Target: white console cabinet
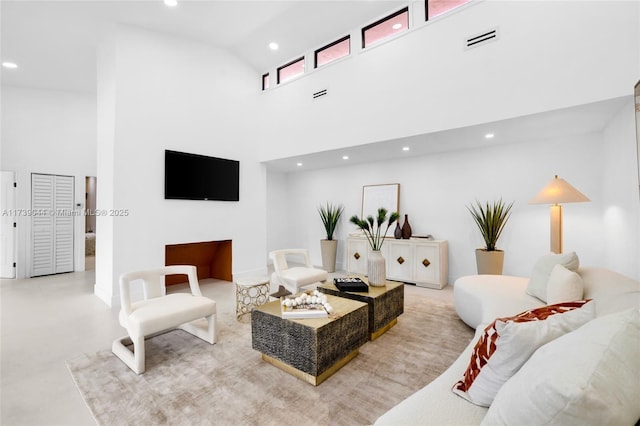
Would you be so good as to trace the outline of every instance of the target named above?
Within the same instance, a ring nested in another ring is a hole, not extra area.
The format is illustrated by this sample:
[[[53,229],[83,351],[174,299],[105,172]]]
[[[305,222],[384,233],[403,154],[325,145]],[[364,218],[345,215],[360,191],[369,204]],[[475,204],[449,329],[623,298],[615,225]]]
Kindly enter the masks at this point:
[[[447,284],[448,268],[448,248],[446,240],[432,240],[419,238],[405,239],[386,238],[381,250],[386,262],[386,271],[388,280],[412,283],[422,287],[441,289]],[[367,257],[371,249],[367,240],[364,236],[348,236],[347,241],[347,273],[367,275]]]

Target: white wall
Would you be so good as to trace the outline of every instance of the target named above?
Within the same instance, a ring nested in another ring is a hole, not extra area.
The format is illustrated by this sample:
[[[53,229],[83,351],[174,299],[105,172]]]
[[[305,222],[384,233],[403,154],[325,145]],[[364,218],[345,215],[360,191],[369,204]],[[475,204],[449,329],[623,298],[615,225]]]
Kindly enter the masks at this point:
[[[628,100],[604,131],[604,141],[603,160],[605,171],[603,178],[604,240],[605,263],[613,269],[627,275],[640,277],[640,241],[638,237],[640,233],[640,195],[638,189],[638,181],[635,124],[635,112],[633,95]]]
[[[264,93],[264,135],[271,143],[263,146],[261,158],[267,160],[422,134],[521,116],[609,99],[627,95],[637,80],[640,69],[639,2],[591,1],[480,1],[444,18],[424,25],[392,41],[361,52],[354,39],[352,57],[313,72]],[[467,51],[463,49],[465,38],[495,27],[499,28],[500,40]],[[320,101],[313,101],[311,94],[321,89],[328,89],[329,94]]]
[[[75,177],[75,202],[81,204],[80,209],[84,209],[85,197],[85,176],[96,176],[96,121],[95,96],[89,94],[19,88],[2,86],[1,148],[0,169],[16,172],[17,186],[17,209],[31,209],[31,173],[70,175]],[[22,216],[17,218],[18,229],[17,278],[30,277],[30,250],[31,222],[30,217]],[[77,271],[84,270],[84,216],[75,217],[75,248],[74,267]]]
[[[259,93],[256,74],[227,52],[203,44],[155,33],[121,26],[113,40],[105,45],[100,65],[105,74],[104,86],[99,86],[98,105],[106,111],[100,117],[100,139],[106,150],[114,152],[99,158],[99,171],[108,170],[98,175],[98,192],[111,191],[113,199],[98,199],[98,209],[125,209],[130,213],[124,217],[99,217],[97,226],[102,235],[104,228],[112,227],[112,245],[97,247],[96,294],[111,305],[118,303],[117,278],[122,272],[163,266],[166,244],[233,239],[233,274],[266,273],[266,174],[264,166],[259,163],[257,146],[262,141],[254,125],[257,115],[255,105]],[[232,159],[240,161],[240,202],[164,200],[164,152],[165,148],[175,150]]]
[[[529,275],[536,259],[549,251],[549,207],[544,205],[529,205],[528,201],[557,174],[591,198],[591,203],[570,204],[564,205],[564,252],[577,251],[582,264],[604,266],[605,247],[602,243],[605,231],[602,216],[603,206],[603,138],[599,132],[563,138],[445,153],[408,159],[288,174],[286,194],[276,196],[296,201],[280,208],[278,215],[289,224],[296,239],[295,246],[309,247],[314,264],[321,264],[319,241],[323,236],[322,226],[315,208],[327,200],[345,205],[345,216],[336,234],[339,241],[338,268],[346,267],[345,242],[347,234],[356,228],[347,221],[352,214],[360,214],[362,185],[400,183],[400,214],[408,214],[415,235],[432,234],[435,238],[449,240],[449,283],[463,275],[476,273],[474,249],[482,246],[482,238],[465,206],[477,199],[481,201],[493,200],[502,197],[507,201],[515,201],[512,216],[497,246],[506,251],[504,274]],[[270,232],[268,246],[273,247],[277,237]]]

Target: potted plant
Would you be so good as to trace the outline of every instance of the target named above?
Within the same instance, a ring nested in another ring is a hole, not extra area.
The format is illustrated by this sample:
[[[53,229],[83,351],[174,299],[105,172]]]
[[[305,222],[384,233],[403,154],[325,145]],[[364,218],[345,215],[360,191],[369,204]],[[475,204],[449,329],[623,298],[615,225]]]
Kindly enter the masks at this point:
[[[387,209],[380,207],[377,212],[377,217],[369,216],[364,220],[355,215],[350,218],[350,222],[354,224],[363,231],[367,239],[372,250],[367,259],[368,280],[370,285],[375,286],[384,286],[386,282],[386,267],[385,260],[380,251],[384,242],[385,235],[390,226],[398,220],[399,216],[398,212],[394,212],[390,214],[387,221]],[[386,229],[382,232],[382,227],[386,222]]]
[[[344,208],[343,206],[335,206],[327,202],[324,206],[319,206],[318,210],[326,232],[326,239],[321,240],[322,268],[328,272],[335,272],[335,268],[337,248],[337,240],[332,239],[334,232],[343,212]]]
[[[480,231],[485,243],[485,247],[476,249],[476,261],[478,274],[487,274],[502,275],[504,256],[504,252],[497,249],[497,242],[509,218],[513,202],[507,204],[501,199],[492,203],[486,202],[484,206],[476,199],[476,205],[466,206],[472,216]]]

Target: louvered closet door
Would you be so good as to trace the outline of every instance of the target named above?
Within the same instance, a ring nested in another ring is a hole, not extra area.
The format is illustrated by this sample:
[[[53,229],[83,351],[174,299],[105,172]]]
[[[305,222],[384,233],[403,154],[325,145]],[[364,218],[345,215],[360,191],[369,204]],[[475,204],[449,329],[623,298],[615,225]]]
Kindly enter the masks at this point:
[[[74,177],[36,174],[32,174],[32,261],[31,276],[36,276],[73,271],[73,199]]]
[[[73,214],[74,206],[74,177],[66,176],[54,176],[55,184],[55,195],[54,199],[56,211],[54,218],[54,232],[55,236],[54,245],[54,272],[57,273],[69,272],[73,271],[73,228],[74,218]]]

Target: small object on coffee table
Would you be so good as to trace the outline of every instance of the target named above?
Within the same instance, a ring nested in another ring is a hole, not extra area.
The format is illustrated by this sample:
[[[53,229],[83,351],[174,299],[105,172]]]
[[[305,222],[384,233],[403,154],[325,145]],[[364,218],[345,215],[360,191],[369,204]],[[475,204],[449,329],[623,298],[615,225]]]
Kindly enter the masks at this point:
[[[348,277],[346,278],[334,278],[334,284],[340,291],[363,292],[369,292],[369,287],[361,278],[357,277]]]
[[[313,292],[306,292],[281,298],[281,314],[282,318],[292,319],[315,318],[326,318],[333,310],[325,295],[316,290]]]

